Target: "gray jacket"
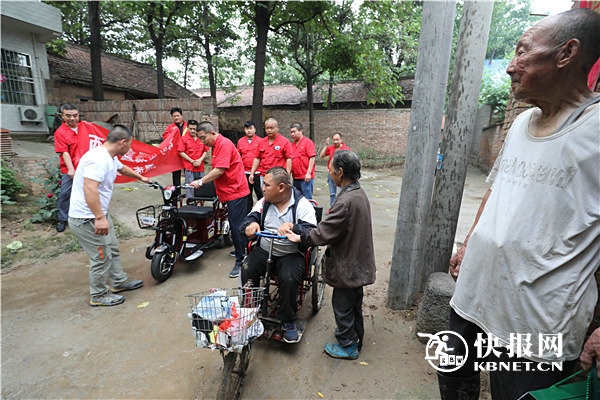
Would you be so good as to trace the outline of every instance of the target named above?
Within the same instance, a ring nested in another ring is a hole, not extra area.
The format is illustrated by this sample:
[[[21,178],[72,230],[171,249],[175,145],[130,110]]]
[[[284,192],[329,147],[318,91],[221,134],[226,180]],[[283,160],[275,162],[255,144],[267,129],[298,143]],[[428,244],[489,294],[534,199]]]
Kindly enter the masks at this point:
[[[324,277],[327,284],[335,288],[355,288],[374,283],[376,274],[371,218],[370,204],[366,194],[358,182],[349,185],[340,192],[327,214],[317,227],[303,232],[301,236],[304,243],[311,245],[329,245],[324,257]]]

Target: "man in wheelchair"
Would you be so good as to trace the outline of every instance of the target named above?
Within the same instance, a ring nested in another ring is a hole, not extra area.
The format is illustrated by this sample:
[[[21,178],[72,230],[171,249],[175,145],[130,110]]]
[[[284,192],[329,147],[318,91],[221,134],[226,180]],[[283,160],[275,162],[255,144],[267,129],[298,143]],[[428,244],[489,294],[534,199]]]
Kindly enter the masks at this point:
[[[298,292],[303,280],[305,265],[304,255],[297,243],[290,242],[286,239],[278,239],[260,238],[257,244],[243,262],[242,275],[242,285],[251,280],[253,285],[258,285],[261,277],[265,275],[270,243],[273,239],[272,264],[273,272],[277,274],[281,302],[277,311],[277,317],[282,323],[284,342],[295,343],[299,341],[299,336],[295,321],[298,308]],[[248,238],[254,238],[256,232],[264,230],[275,232],[282,235],[290,229],[299,234],[307,229],[315,228],[317,223],[314,207],[297,189],[293,188],[290,176],[283,167],[275,167],[268,170],[265,175],[263,189],[264,197],[256,202],[251,211],[242,223],[240,228]]]

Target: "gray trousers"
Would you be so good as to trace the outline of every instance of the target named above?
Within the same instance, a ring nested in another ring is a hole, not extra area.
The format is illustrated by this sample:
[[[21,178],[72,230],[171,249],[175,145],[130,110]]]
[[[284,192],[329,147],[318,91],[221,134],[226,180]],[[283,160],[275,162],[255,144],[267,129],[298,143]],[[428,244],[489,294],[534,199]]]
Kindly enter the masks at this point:
[[[123,270],[118,247],[118,242],[112,220],[107,214],[109,225],[109,234],[105,236],[95,235],[94,219],[85,219],[69,217],[68,221],[71,231],[76,237],[89,258],[90,263],[89,278],[89,284],[90,296],[101,296],[105,294],[110,290],[107,281],[109,277],[113,286],[119,285],[128,279],[127,275]]]
[[[185,183],[188,184],[193,181],[201,178],[204,177],[205,173],[203,172],[196,172],[189,170],[185,169],[184,171],[184,175]],[[194,189],[192,188],[186,188],[186,198],[190,198],[194,197]]]

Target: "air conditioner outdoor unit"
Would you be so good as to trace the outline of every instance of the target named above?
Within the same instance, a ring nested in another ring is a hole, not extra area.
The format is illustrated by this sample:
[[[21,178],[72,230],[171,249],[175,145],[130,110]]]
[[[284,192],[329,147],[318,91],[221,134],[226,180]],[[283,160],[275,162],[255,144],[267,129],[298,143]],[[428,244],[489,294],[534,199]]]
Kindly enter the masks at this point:
[[[21,122],[30,122],[39,123],[43,122],[44,118],[44,111],[43,107],[27,106],[22,106],[24,107],[19,107],[20,117]]]

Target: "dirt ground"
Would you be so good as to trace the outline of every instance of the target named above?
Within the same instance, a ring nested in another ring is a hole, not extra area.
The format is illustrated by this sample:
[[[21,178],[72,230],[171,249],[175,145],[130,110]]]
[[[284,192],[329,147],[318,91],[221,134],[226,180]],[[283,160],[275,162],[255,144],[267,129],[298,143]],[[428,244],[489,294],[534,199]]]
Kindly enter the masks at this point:
[[[146,205],[160,203],[160,193],[136,183],[116,186],[110,213],[131,231],[134,237],[120,242],[123,264],[130,277],[144,280],[144,288],[124,293],[127,302],[116,307],[96,308],[88,306],[88,259],[81,250],[45,259],[43,247],[38,249],[39,259],[16,264],[1,276],[2,338],[2,399],[32,398],[208,399],[216,397],[222,364],[219,352],[196,348],[187,314],[189,310],[186,295],[215,287],[234,287],[238,280],[227,278],[234,261],[228,254],[231,248],[209,250],[196,261],[186,264],[179,263],[170,279],[157,285],[150,274],[150,263],[143,254],[151,239],[135,223],[135,210]],[[323,343],[334,340],[335,326],[330,302],[331,288],[326,288],[324,308],[313,317],[308,303],[301,312],[307,321],[306,331],[300,343],[293,345],[259,339],[254,345],[248,374],[242,390],[242,398],[303,399],[333,398],[340,399],[439,399],[435,370],[424,360],[425,348],[416,339],[415,326],[416,310],[392,311],[385,306],[402,170],[398,168],[394,170],[364,170],[361,182],[371,199],[375,247],[378,270],[376,284],[366,287],[364,309],[366,330],[365,343],[358,359],[354,361],[332,359],[323,353]],[[470,168],[466,183],[456,239],[462,240],[468,231],[478,205],[487,188],[484,173]],[[315,193],[316,200],[323,205],[328,204],[328,193],[324,167],[319,167]],[[9,236],[3,223],[2,245],[6,246],[8,239],[24,240],[22,231]],[[50,230],[46,234],[56,241],[66,240],[67,235]],[[162,176],[158,179],[167,183],[171,176]]]

